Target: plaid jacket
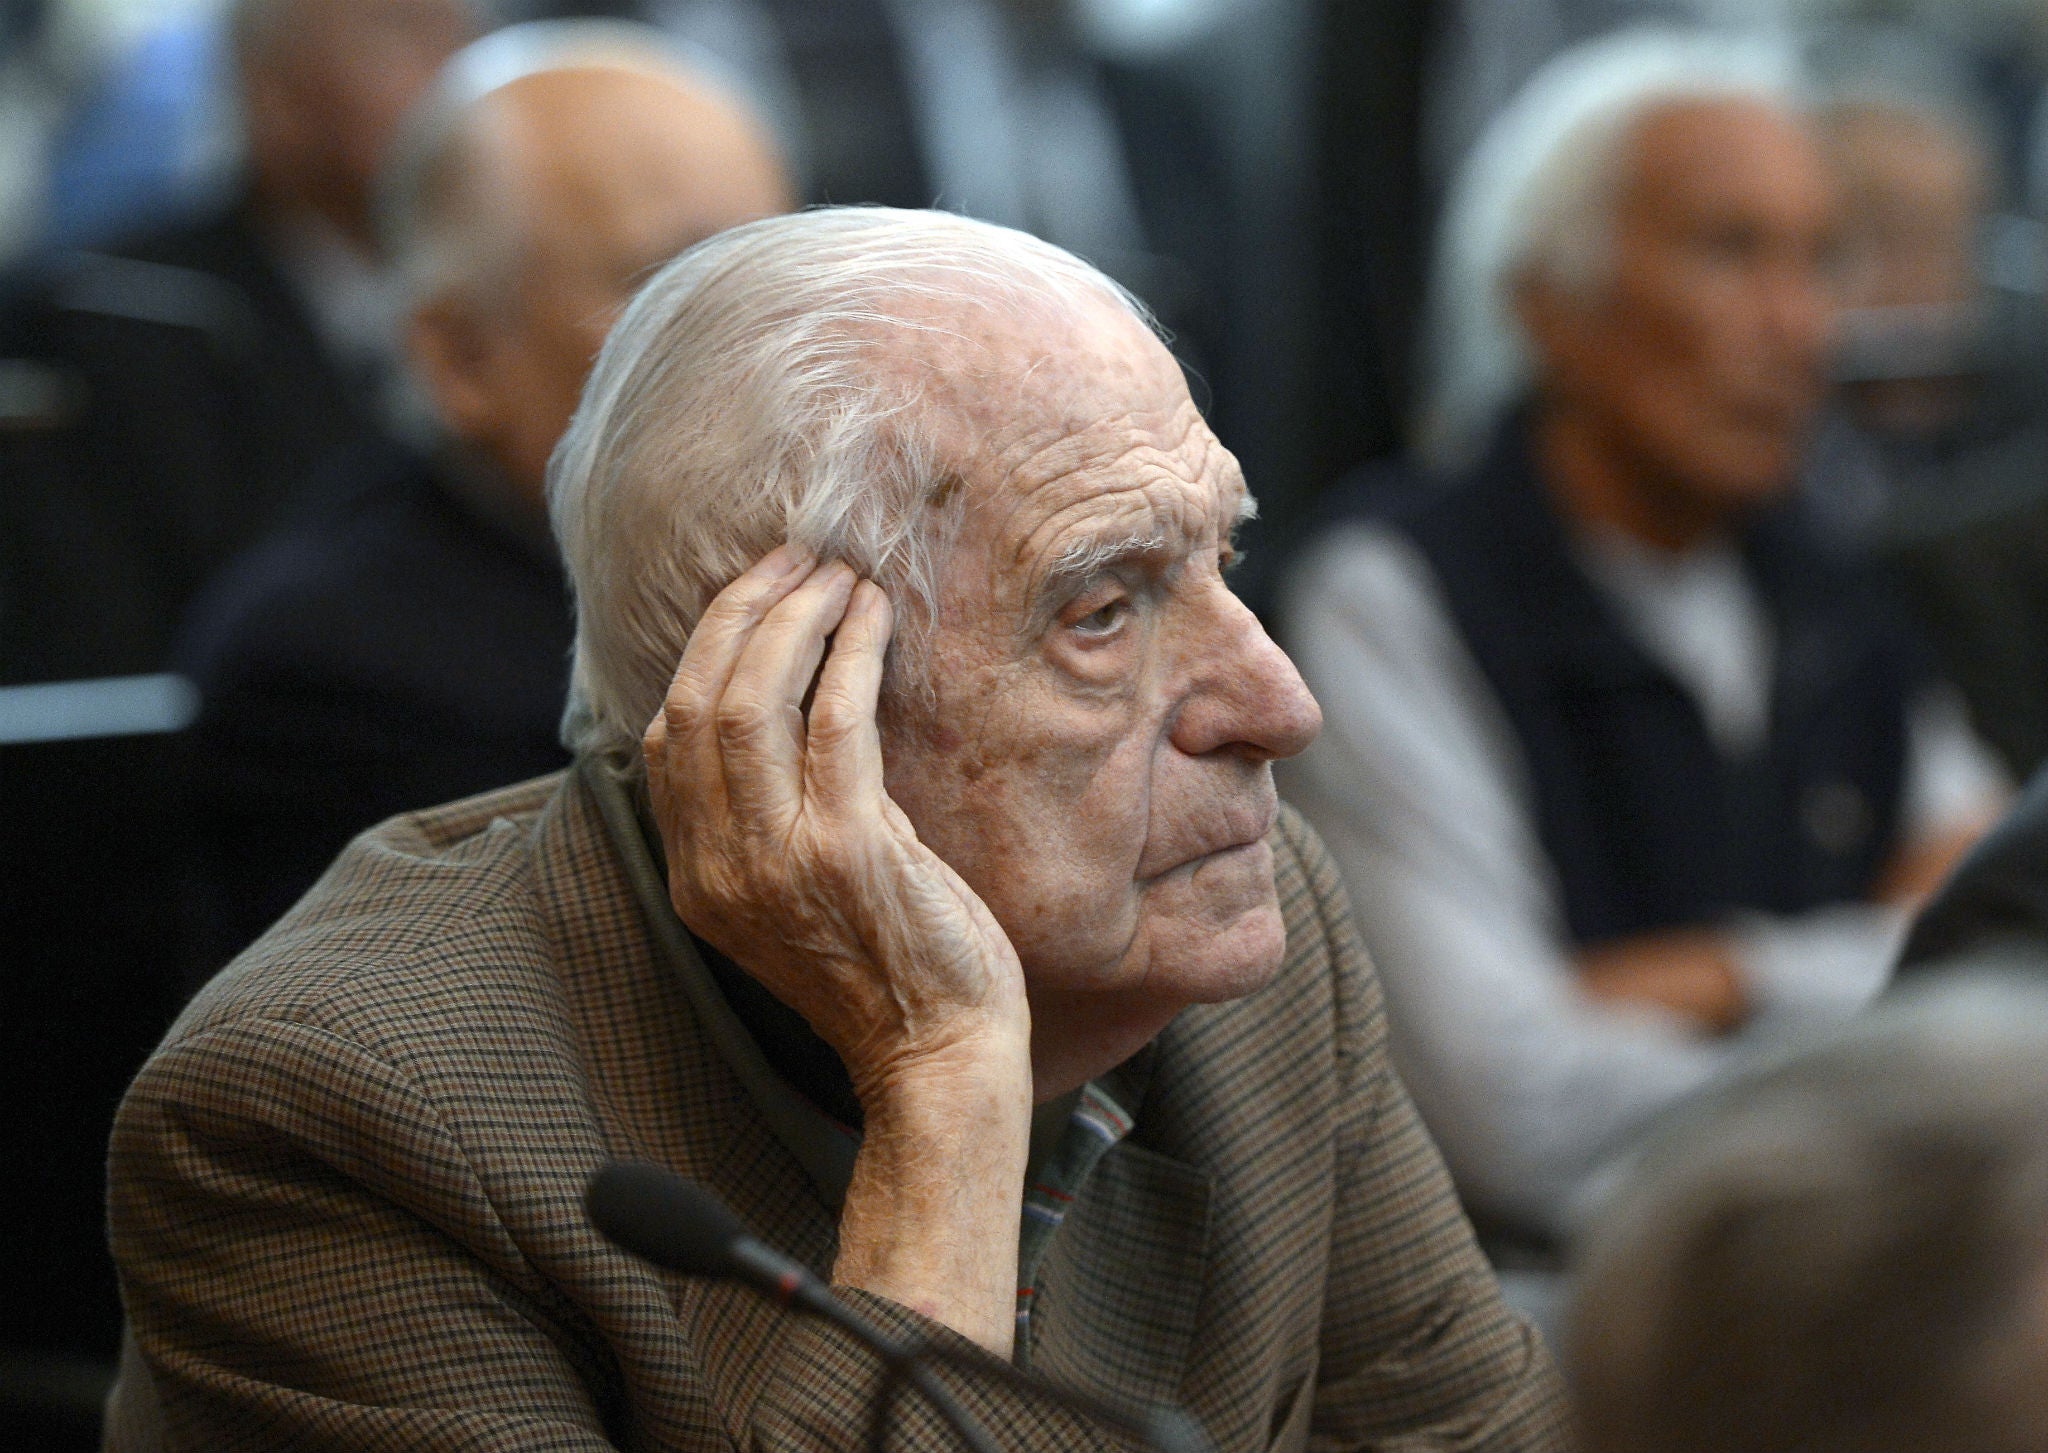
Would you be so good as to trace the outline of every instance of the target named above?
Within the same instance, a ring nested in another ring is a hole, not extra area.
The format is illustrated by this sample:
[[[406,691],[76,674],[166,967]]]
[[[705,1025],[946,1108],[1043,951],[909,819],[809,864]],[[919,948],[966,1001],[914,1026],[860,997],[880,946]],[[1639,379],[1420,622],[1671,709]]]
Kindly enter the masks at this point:
[[[609,1247],[584,1221],[584,1180],[607,1157],[655,1160],[705,1180],[767,1239],[825,1272],[834,1257],[835,1218],[699,1029],[673,972],[664,971],[584,780],[573,772],[388,823],[357,841],[301,905],[195,1000],[138,1077],[117,1117],[111,1152],[110,1226],[133,1338],[110,1408],[109,1445],[210,1449],[845,1449],[863,1446],[879,1374],[870,1357],[832,1330],[784,1314],[746,1290],[663,1274]],[[1118,1399],[1184,1403],[1224,1453],[1318,1448],[1550,1450],[1564,1446],[1558,1384],[1541,1342],[1502,1305],[1438,1160],[1388,1063],[1378,986],[1355,941],[1334,871],[1310,831],[1288,812],[1274,839],[1290,949],[1278,980],[1247,1000],[1186,1011],[1162,1034],[1136,1128],[1095,1167],[1045,1257],[1036,1312],[1035,1366]],[[1118,1443],[1083,1421],[956,1377],[961,1396],[1009,1448],[1095,1453]],[[895,1447],[948,1450],[954,1443],[917,1400],[899,1401]],[[850,1294],[885,1327],[960,1340],[881,1297]]]

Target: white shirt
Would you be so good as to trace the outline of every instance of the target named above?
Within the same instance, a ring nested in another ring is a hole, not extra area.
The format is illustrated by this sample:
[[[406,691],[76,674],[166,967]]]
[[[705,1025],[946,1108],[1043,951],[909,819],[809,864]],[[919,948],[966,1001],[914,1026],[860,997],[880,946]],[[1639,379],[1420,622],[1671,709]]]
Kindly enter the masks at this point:
[[[1395,1059],[1470,1206],[1514,1224],[1563,1235],[1598,1189],[1602,1173],[1658,1112],[1767,1046],[1849,1016],[1883,986],[1906,923],[1899,910],[1854,903],[1787,918],[1749,913],[1729,925],[1757,1013],[1740,1035],[1712,1040],[1658,1009],[1599,1003],[1580,992],[1557,881],[1537,835],[1527,767],[1507,718],[1459,636],[1426,559],[1400,534],[1358,524],[1333,534],[1291,572],[1282,597],[1289,649],[1325,712],[1323,737],[1282,772],[1283,791],[1316,825],[1341,868],[1386,990]],[[1718,747],[1734,755],[1762,741],[1775,646],[1767,615],[1732,549],[1661,558],[1618,538],[1581,540],[1580,561],[1633,625],[1641,645],[1697,699]],[[1971,733],[1953,694],[1942,691],[1913,704],[1902,832],[1907,841],[1979,823],[1998,810],[2009,790],[2002,773]]]

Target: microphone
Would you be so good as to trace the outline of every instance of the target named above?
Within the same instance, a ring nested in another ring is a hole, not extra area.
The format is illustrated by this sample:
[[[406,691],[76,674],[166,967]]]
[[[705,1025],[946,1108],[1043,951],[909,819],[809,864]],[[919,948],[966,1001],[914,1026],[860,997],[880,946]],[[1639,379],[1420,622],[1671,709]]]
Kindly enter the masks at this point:
[[[594,1173],[586,1192],[586,1208],[595,1227],[620,1247],[658,1266],[689,1275],[745,1283],[782,1305],[823,1317],[878,1353],[887,1373],[870,1429],[870,1450],[882,1453],[888,1416],[899,1382],[908,1381],[958,1434],[972,1453],[1000,1453],[986,1432],[957,1402],[921,1358],[926,1348],[893,1338],[841,1301],[808,1268],[752,1237],[737,1216],[702,1184],[660,1167],[644,1163],[610,1162]]]
[[[655,1165],[631,1162],[610,1162],[593,1175],[586,1196],[586,1208],[596,1229],[617,1245],[660,1267],[699,1277],[743,1282],[781,1304],[838,1321],[845,1307],[807,1267],[753,1237],[737,1216],[702,1184]]]
[[[705,1186],[664,1168],[643,1163],[611,1162],[597,1170],[588,1187],[585,1206],[596,1229],[622,1248],[662,1268],[700,1277],[743,1282],[782,1305],[825,1318],[876,1351],[888,1371],[870,1445],[879,1451],[887,1412],[898,1380],[908,1380],[955,1430],[973,1453],[998,1453],[988,1436],[933,1375],[928,1358],[1000,1381],[1137,1437],[1161,1453],[1210,1453],[1199,1426],[1180,1409],[1164,1407],[1133,1411],[1089,1393],[1058,1386],[983,1353],[894,1338],[854,1311],[807,1267],[753,1237],[737,1216]]]

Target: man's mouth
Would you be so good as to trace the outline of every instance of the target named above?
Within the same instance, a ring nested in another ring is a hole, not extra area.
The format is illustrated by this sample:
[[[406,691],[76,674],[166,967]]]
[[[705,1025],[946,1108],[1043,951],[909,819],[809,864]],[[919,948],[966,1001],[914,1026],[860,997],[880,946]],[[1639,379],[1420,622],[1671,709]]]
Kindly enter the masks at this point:
[[[1143,878],[1163,877],[1226,853],[1254,847],[1264,842],[1276,824],[1278,808],[1277,796],[1269,793],[1260,801],[1243,804],[1228,811],[1210,832],[1176,850],[1172,861],[1165,863],[1155,872],[1139,874]]]

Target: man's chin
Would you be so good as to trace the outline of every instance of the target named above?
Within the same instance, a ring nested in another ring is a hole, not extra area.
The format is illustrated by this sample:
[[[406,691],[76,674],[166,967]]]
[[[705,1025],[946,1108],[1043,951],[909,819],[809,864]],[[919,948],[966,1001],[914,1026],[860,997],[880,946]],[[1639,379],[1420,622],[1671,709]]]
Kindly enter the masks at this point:
[[[1276,902],[1270,909],[1246,915],[1215,940],[1207,961],[1193,977],[1204,991],[1190,996],[1190,1003],[1218,1003],[1242,998],[1267,986],[1278,974],[1285,960],[1286,940],[1284,924]]]
[[[1237,999],[1261,989],[1277,975],[1286,955],[1286,930],[1272,881],[1270,853],[1262,843],[1254,845],[1264,874],[1250,883],[1232,883],[1239,891],[1233,904],[1218,893],[1200,904],[1170,905],[1198,911],[1162,914],[1153,922],[1150,983],[1186,1003],[1216,1003]]]

